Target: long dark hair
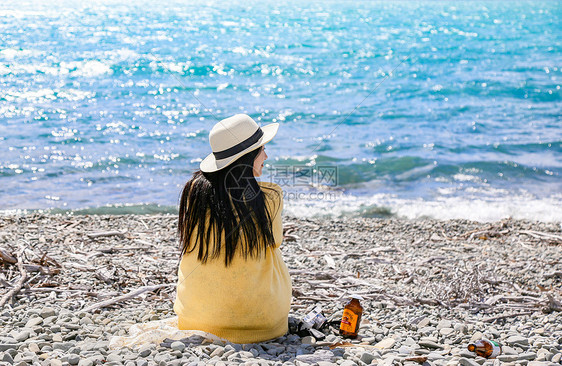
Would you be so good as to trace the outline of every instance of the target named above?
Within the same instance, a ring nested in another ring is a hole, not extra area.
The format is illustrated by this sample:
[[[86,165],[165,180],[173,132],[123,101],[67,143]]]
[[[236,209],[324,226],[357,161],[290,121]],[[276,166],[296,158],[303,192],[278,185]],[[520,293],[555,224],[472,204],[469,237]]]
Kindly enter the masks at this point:
[[[272,229],[272,221],[279,207],[273,207],[274,212],[269,212],[266,206],[266,197],[257,182],[253,174],[253,163],[262,148],[258,148],[238,158],[235,162],[219,171],[208,173],[197,170],[183,188],[180,201],[179,209],[178,232],[180,240],[181,252],[180,258],[186,253],[190,253],[197,249],[197,259],[203,263],[218,257],[224,244],[225,254],[225,267],[229,266],[236,252],[240,251],[244,258],[253,257],[259,257],[261,253],[266,253],[268,247],[275,245]],[[275,189],[263,187],[270,194],[279,194]],[[209,248],[211,242],[215,243],[213,249]],[[242,238],[246,240],[242,246]],[[192,246],[192,239],[196,240]]]

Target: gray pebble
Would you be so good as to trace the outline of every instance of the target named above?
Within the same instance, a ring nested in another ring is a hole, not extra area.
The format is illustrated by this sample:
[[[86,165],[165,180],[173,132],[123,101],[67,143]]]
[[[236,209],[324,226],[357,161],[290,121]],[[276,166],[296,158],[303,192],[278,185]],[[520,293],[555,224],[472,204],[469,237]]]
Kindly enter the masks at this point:
[[[69,349],[73,347],[73,343],[69,342],[57,342],[52,344],[52,346],[54,350],[58,350],[57,349],[61,350],[65,352],[69,350]]]
[[[106,356],[106,361],[109,362],[120,362],[122,361],[122,357],[119,354],[115,353],[111,353]]]
[[[57,316],[51,316],[49,317],[45,318],[44,317],[42,326],[51,325],[57,320]]]
[[[146,357],[151,354],[151,351],[150,346],[146,345],[143,345],[138,351],[139,358],[140,357]]]
[[[180,341],[176,341],[172,343],[170,347],[172,348],[170,349],[176,350],[182,352],[186,347],[184,343]]]
[[[94,362],[91,358],[84,358],[86,359],[82,359],[78,362],[78,366],[93,366]]]
[[[68,350],[68,353],[75,354],[80,354],[81,352],[81,348],[76,346],[73,347]]]
[[[430,323],[430,319],[427,317],[425,317],[419,321],[416,325],[418,329],[428,326]]]
[[[433,341],[425,339],[426,340],[421,340],[417,343],[422,347],[424,347],[434,349],[442,349],[443,347],[443,346]]]
[[[242,351],[238,352],[238,355],[243,358],[253,358],[253,354],[251,352],[245,351]]]
[[[54,308],[50,307],[43,307],[40,312],[39,314],[43,319],[51,317],[56,316],[56,311]]]
[[[468,366],[479,366],[481,365],[477,362],[471,359],[464,358],[460,358],[459,361],[459,365]]]
[[[528,353],[523,353],[518,355],[518,360],[534,360],[536,357],[537,356],[536,353],[532,352],[526,352]]]
[[[357,363],[351,360],[347,360],[343,361],[340,365],[341,366],[356,366],[357,364]]]
[[[452,327],[452,323],[451,321],[446,319],[442,319],[437,325],[437,329],[440,330],[444,328],[450,328]]]
[[[235,353],[237,351],[233,349],[230,350],[226,351],[222,356],[222,358],[226,358]]]
[[[220,357],[221,356],[224,354],[225,350],[223,347],[217,347],[210,355],[211,359],[212,358],[216,356]]]
[[[516,355],[520,352],[518,352],[514,349],[508,346],[502,346],[502,354],[505,355]]]
[[[76,365],[78,364],[80,360],[80,356],[76,354],[70,354],[69,356],[68,354],[67,362],[72,365]]]
[[[377,357],[371,353],[367,352],[363,352],[360,357],[360,360],[365,363],[368,364],[369,364],[375,359],[377,359]]]
[[[529,342],[528,338],[520,336],[511,336],[505,340],[505,343],[511,346],[516,345],[527,345],[530,343]]]
[[[22,330],[14,336],[14,339],[18,342],[22,342],[28,339],[30,335],[30,331],[28,330]]]
[[[471,336],[470,341],[471,342],[475,342],[473,341],[481,340],[484,336],[482,332],[478,331],[477,331]]]
[[[428,326],[418,329],[418,333],[419,333],[422,335],[427,336],[433,334],[433,333],[436,329],[435,327],[431,326]]]
[[[468,327],[464,324],[459,323],[454,326],[454,330],[463,334],[467,334],[468,332]]]
[[[439,331],[443,336],[447,336],[453,333],[455,329],[448,327],[445,328],[441,328]]]
[[[12,356],[9,353],[5,352],[2,357],[1,360],[1,361],[6,362],[12,364],[13,364],[14,361]]]
[[[21,343],[0,343],[0,352],[19,349],[18,348],[20,347]]]
[[[517,355],[501,355],[497,356],[497,359],[503,362],[512,362],[517,360],[518,359]]]
[[[316,344],[316,339],[314,337],[310,336],[306,336],[302,338],[301,342],[305,345],[312,345]]]
[[[36,316],[37,317],[30,318],[26,323],[24,327],[27,328],[32,328],[39,325],[43,323],[43,318]]]
[[[84,325],[93,324],[93,322],[91,318],[87,316],[86,316],[81,319],[80,319],[79,323],[80,325]]]

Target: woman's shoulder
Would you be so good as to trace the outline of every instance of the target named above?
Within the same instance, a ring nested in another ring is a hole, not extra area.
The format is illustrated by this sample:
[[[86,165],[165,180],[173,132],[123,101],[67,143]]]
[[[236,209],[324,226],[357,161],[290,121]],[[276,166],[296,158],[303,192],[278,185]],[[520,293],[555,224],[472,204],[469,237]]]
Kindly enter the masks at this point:
[[[272,182],[258,182],[259,186],[260,186],[268,204],[273,203],[273,210],[277,212],[279,209],[283,207],[283,191],[281,187],[277,184]]]
[[[282,188],[277,184],[272,182],[262,181],[258,181],[258,186],[259,184],[262,188],[263,187],[275,190],[275,191],[282,192]]]
[[[266,206],[267,206],[272,218],[276,218],[275,220],[280,221],[280,214],[283,209],[283,192],[281,188],[278,184],[271,182],[258,182],[259,187],[260,186],[265,198]]]

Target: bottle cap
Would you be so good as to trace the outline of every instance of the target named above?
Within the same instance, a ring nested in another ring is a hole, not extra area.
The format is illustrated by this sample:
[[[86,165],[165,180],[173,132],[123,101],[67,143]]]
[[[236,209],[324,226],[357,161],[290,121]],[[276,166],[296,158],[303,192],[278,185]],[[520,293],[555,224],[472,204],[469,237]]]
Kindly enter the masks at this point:
[[[361,296],[357,294],[351,294],[350,293],[349,298],[354,299],[363,300],[365,299]]]

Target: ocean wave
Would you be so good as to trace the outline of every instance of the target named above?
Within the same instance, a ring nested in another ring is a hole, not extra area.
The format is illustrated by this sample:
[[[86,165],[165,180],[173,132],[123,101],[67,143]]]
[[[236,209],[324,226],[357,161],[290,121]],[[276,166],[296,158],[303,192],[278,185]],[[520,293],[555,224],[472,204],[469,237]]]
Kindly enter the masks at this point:
[[[548,222],[562,222],[562,193],[543,198],[537,198],[527,194],[505,194],[501,195],[459,196],[444,196],[431,200],[419,199],[405,199],[396,194],[376,194],[369,196],[358,196],[353,194],[340,192],[310,192],[290,195],[285,192],[283,213],[301,218],[338,218],[353,217],[376,218],[394,218],[415,220],[428,218],[442,220],[463,219],[481,222],[491,222],[507,218]],[[73,209],[60,208],[40,209],[14,209],[0,210],[0,215],[24,215],[37,213],[52,214],[95,215],[152,214],[177,214],[177,206],[156,204],[111,204],[102,206]],[[49,195],[46,199],[55,202],[61,198]]]
[[[358,196],[350,194],[335,195],[328,199],[329,195],[322,196],[323,199],[305,200],[299,199],[287,200],[283,203],[285,212],[298,217],[367,217],[417,219],[429,218],[442,220],[455,219],[465,219],[482,222],[489,222],[509,218],[553,222],[562,222],[562,194],[539,198],[523,194],[513,195],[508,192],[502,192],[507,194],[500,196],[495,195],[455,196],[445,196],[433,199],[411,199],[401,198],[399,194],[377,194],[369,196]]]

